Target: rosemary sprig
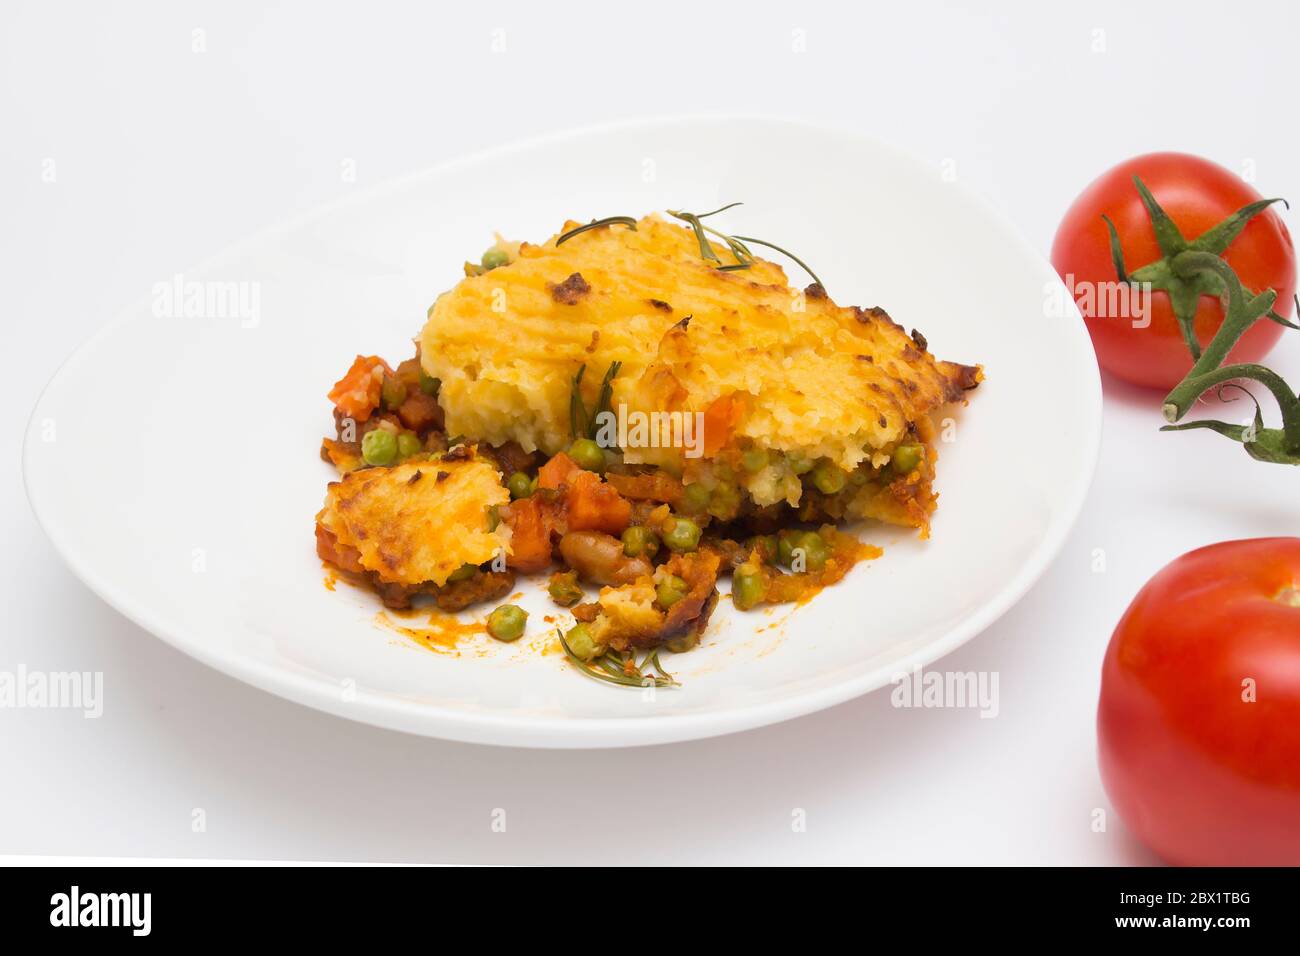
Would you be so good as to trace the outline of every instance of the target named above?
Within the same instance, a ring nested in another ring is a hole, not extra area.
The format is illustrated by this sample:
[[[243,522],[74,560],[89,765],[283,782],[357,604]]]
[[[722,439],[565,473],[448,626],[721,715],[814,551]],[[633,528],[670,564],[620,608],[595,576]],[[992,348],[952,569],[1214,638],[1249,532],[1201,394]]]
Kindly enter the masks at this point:
[[[782,253],[799,265],[803,270],[809,274],[817,284],[825,288],[825,286],[811,268],[795,255],[787,250],[772,243],[752,237],[744,237],[738,236],[734,238],[768,247]]]
[[[621,369],[622,361],[613,361],[608,365],[602,380],[594,410],[589,412],[581,395],[580,385],[586,370],[585,363],[580,367],[572,382],[570,400],[570,419],[571,433],[574,439],[583,438],[595,439],[599,429],[597,420],[601,412],[612,412],[612,382]]]
[[[667,210],[669,215],[688,224],[694,233],[699,246],[701,258],[714,264],[719,271],[729,272],[750,269],[756,258],[746,243],[752,243],[772,249],[786,256],[797,264],[824,290],[825,285],[811,268],[801,259],[786,249],[770,242],[751,237],[729,235],[701,221],[741,205],[741,202],[732,202],[704,213],[694,213],[682,210]],[[633,216],[612,216],[592,221],[567,232],[557,238],[556,246],[588,230],[615,224],[621,224],[635,230],[637,221]],[[710,239],[710,235],[722,241],[735,259],[735,263],[724,263]]]
[[[588,436],[594,439],[599,426],[595,423],[601,412],[612,412],[612,381],[621,370],[622,361],[613,361],[608,365],[599,390],[595,411],[592,416],[591,423],[592,433]]]
[[[572,382],[569,409],[571,433],[574,439],[587,435],[589,428],[586,408],[581,396],[580,385],[586,370],[585,362],[575,375]]]
[[[650,652],[638,663],[633,652],[626,654],[610,649],[590,661],[585,660],[576,655],[568,644],[562,630],[557,627],[557,635],[568,659],[583,672],[594,679],[622,686],[637,687],[667,687],[680,685],[663,667],[659,660],[657,648]],[[653,673],[646,669],[653,668]]]
[[[597,220],[594,219],[588,223],[580,226],[563,234],[556,239],[556,247],[581,233],[594,229],[615,224],[627,225],[632,231],[636,230],[637,219],[627,216],[612,216]]]
[[[700,248],[701,258],[717,263],[721,266],[722,261],[713,248],[705,234],[706,230],[700,221],[700,217],[693,214],[679,211],[668,210],[669,214],[689,224],[693,230]],[[738,268],[748,268],[748,264],[742,263],[738,256]]]
[[[809,266],[791,252],[775,244],[752,237],[729,235],[704,224],[702,220],[743,204],[735,201],[704,214],[697,214],[681,210],[667,210],[668,214],[690,225],[700,246],[701,258],[717,263],[718,271],[735,271],[749,269],[756,258],[745,243],[752,243],[776,250],[797,263],[818,285],[825,286]],[[708,239],[709,234],[722,240],[728,247],[736,261],[732,264],[724,264]]]

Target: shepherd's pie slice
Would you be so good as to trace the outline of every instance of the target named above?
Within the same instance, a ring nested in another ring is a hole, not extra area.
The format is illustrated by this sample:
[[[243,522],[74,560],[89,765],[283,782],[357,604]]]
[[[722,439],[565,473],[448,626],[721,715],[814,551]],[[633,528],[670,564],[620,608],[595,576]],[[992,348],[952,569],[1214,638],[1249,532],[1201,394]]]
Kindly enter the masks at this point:
[[[926,530],[934,505],[931,412],[960,399],[983,378],[979,367],[935,360],[919,332],[908,333],[879,308],[838,307],[820,285],[792,289],[779,266],[760,259],[743,271],[723,271],[704,259],[691,230],[653,216],[639,220],[635,230],[617,225],[591,229],[561,243],[521,244],[509,263],[463,280],[434,302],[419,340],[422,369],[442,383],[437,399],[445,412],[447,432],[498,445],[510,441],[551,456],[571,441],[570,397],[576,373],[585,367],[582,394],[593,405],[603,373],[618,361],[611,406],[627,421],[667,412],[704,423],[700,442],[620,442],[625,463],[654,465],[705,489],[739,482],[755,508],[786,505],[808,520],[872,517]],[[820,471],[811,491],[803,479],[815,467]],[[710,512],[726,521],[728,501]]]

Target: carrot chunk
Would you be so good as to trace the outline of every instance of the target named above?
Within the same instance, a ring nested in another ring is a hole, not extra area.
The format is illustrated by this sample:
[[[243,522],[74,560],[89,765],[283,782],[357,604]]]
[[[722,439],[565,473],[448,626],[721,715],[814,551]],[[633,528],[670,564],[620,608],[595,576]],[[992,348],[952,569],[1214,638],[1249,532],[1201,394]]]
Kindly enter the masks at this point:
[[[365,422],[380,404],[383,373],[392,374],[386,362],[375,356],[362,356],[358,355],[345,376],[336,383],[327,396],[343,414],[360,422]]]
[[[553,489],[557,488],[574,474],[583,471],[565,452],[558,452],[538,472],[538,488],[547,489]]]
[[[614,487],[623,497],[634,500],[658,501],[674,504],[681,498],[683,491],[681,483],[670,475],[660,472],[630,475],[612,473],[606,474],[606,481]]]
[[[360,562],[360,552],[353,548],[340,544],[333,533],[317,523],[316,530],[317,554],[324,561],[344,571],[356,573],[364,573],[365,569]]]
[[[712,457],[728,443],[743,414],[744,405],[735,393],[719,397],[705,410],[703,422],[704,432],[703,450],[706,457]]]
[[[545,569],[552,562],[551,533],[553,518],[547,503],[536,497],[532,497],[512,502],[502,520],[511,528],[510,547],[511,552],[507,559],[507,566],[529,573]]]
[[[602,481],[599,476],[591,472],[581,471],[569,477],[565,497],[568,531],[592,530],[618,535],[627,528],[631,519],[631,504],[612,486]]]

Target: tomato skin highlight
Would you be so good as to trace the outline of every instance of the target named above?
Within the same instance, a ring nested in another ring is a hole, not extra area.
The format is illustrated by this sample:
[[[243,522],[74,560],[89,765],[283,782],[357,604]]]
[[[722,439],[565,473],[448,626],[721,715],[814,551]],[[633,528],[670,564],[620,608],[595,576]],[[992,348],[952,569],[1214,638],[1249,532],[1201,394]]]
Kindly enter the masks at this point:
[[[1085,188],[1066,213],[1052,242],[1051,261],[1063,280],[1079,289],[1117,281],[1103,214],[1111,218],[1119,235],[1129,273],[1162,257],[1147,213],[1132,179],[1138,174],[1186,238],[1192,240],[1244,206],[1263,197],[1231,171],[1194,155],[1167,152],[1141,155],[1109,169]],[[1150,326],[1135,329],[1130,317],[1090,316],[1084,313],[1100,366],[1118,378],[1137,385],[1170,390],[1182,379],[1194,364],[1165,292],[1154,291],[1146,304]],[[1269,287],[1278,293],[1275,312],[1290,318],[1296,287],[1296,261],[1291,237],[1277,212],[1272,208],[1256,216],[1230,245],[1224,258],[1248,288],[1257,293]],[[1285,328],[1265,318],[1248,329],[1231,352],[1227,363],[1259,362],[1277,342]],[[1196,312],[1195,331],[1202,346],[1208,344],[1224,319],[1219,301],[1203,296]]]
[[[1183,865],[1300,865],[1300,608],[1291,589],[1300,589],[1300,538],[1270,538],[1225,542],[1187,553],[1164,568],[1139,592],[1114,631],[1104,662],[1097,723],[1099,763],[1104,786],[1116,811],[1134,834],[1168,862]]]

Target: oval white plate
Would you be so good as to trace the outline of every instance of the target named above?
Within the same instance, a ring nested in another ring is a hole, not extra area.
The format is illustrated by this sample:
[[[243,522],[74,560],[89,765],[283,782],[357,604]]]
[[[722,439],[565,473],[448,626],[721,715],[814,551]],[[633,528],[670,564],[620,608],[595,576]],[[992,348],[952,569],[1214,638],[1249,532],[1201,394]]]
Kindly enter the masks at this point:
[[[1001,217],[912,157],[857,135],[774,119],[693,118],[632,123],[565,134],[485,153],[365,193],[241,244],[180,277],[169,277],[82,347],[58,372],[38,402],[25,438],[24,477],[35,512],[60,554],[87,585],[122,613],[189,655],[263,689],[335,714],[400,730],[473,742],[550,747],[622,746],[690,739],[736,731],[808,713],[869,691],[952,650],[995,620],[1027,590],[1055,555],[1081,507],[1094,467],[1100,428],[1100,384],[1090,344],[1072,303],[1045,309],[1056,275]],[[522,603],[532,612],[528,638],[508,647],[479,635],[452,654],[433,653],[376,623],[377,601],[342,584],[329,592],[313,548],[313,518],[333,471],[316,457],[332,418],[324,394],[357,352],[404,358],[433,298],[460,278],[460,263],[487,247],[495,230],[518,240],[546,237],[564,221],[677,207],[705,210],[738,199],[748,203],[728,216],[735,229],[787,244],[815,267],[841,304],[883,305],[903,326],[920,328],[938,357],[986,366],[987,380],[954,419],[938,465],[941,500],[930,541],[872,526],[863,533],[887,552],[795,611],[741,614],[723,600],[701,649],[667,659],[684,686],[655,692],[598,685],[542,649],[549,635],[542,615],[563,616],[531,585]],[[198,283],[205,301],[187,306],[189,283]],[[181,301],[168,303],[167,285],[182,290]]]

